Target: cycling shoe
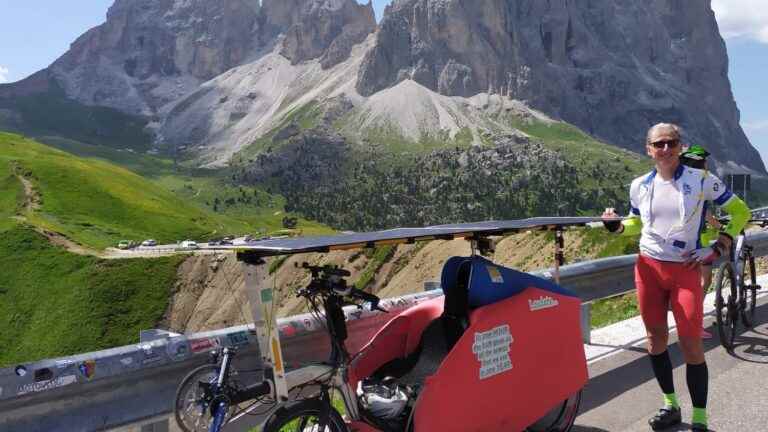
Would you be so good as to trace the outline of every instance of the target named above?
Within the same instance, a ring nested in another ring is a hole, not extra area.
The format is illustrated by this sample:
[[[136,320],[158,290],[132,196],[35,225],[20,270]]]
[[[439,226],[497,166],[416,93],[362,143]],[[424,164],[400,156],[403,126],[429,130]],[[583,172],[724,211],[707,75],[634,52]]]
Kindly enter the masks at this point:
[[[708,432],[709,430],[707,426],[707,425],[700,424],[698,423],[694,423],[693,425],[692,423],[691,430],[693,432]]]
[[[658,413],[648,421],[649,424],[654,431],[664,429],[681,423],[681,413],[680,408],[665,407],[660,409]]]

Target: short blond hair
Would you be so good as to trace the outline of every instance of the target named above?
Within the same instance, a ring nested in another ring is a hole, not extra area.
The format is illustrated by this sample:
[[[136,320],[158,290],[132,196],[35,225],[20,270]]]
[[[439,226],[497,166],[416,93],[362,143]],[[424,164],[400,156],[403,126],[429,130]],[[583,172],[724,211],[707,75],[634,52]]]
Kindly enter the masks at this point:
[[[670,123],[659,123],[649,128],[646,137],[646,145],[650,144],[652,136],[656,133],[662,131],[669,135],[674,139],[681,140],[681,131],[680,127],[674,124]]]

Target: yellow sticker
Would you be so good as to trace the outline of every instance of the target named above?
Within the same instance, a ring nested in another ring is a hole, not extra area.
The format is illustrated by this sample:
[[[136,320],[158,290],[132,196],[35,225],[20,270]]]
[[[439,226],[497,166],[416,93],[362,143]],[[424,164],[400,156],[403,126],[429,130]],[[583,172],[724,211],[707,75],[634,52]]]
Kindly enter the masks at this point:
[[[486,268],[493,283],[502,283],[504,282],[501,274],[498,269],[494,266],[486,265]]]
[[[279,342],[273,338],[271,342],[272,342],[272,351],[275,370],[278,373],[282,373],[283,369],[283,365],[280,351]]]

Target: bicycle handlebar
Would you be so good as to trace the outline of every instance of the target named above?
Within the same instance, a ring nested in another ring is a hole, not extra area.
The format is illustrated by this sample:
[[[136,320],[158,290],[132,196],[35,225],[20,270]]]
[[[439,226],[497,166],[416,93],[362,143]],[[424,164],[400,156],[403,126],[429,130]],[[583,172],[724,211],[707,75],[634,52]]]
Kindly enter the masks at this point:
[[[329,265],[321,266],[310,265],[309,263],[303,262],[300,267],[306,269],[311,272],[312,278],[309,285],[306,289],[299,292],[299,296],[310,296],[314,293],[320,292],[324,292],[341,297],[348,297],[371,303],[371,310],[377,310],[385,313],[389,312],[379,306],[380,298],[375,295],[347,285],[346,281],[342,278],[351,275],[349,271],[339,267]],[[295,267],[299,267],[298,262]]]
[[[338,267],[329,265],[319,266],[310,265],[309,263],[303,262],[300,267],[310,271],[313,277],[313,278],[317,277],[322,273],[328,276],[333,276],[346,277],[351,275],[350,271]]]
[[[371,310],[377,310],[388,314],[388,311],[380,307],[379,303],[381,299],[377,296],[373,294],[360,290],[356,288],[353,288],[348,296],[356,298],[365,302],[371,302]]]

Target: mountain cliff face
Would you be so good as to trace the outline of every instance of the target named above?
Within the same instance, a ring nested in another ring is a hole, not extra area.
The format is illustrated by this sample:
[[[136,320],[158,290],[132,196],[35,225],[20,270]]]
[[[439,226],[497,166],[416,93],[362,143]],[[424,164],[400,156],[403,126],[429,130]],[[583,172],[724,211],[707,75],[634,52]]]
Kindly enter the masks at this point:
[[[108,106],[131,114],[154,115],[168,104],[177,101],[203,83],[234,67],[251,61],[270,51],[280,35],[284,35],[284,42],[280,52],[294,63],[319,58],[327,68],[347,58],[352,45],[361,41],[376,28],[371,6],[361,6],[352,0],[221,0],[117,0],[109,10],[105,23],[90,30],[73,43],[69,51],[48,68],[69,97],[88,105]]]
[[[482,92],[499,93],[526,102],[529,106],[578,126],[592,135],[626,148],[641,151],[647,127],[660,121],[676,122],[684,127],[689,141],[712,149],[715,157],[721,161],[731,161],[764,173],[759,156],[749,143],[739,125],[739,115],[730,88],[726,48],[719,34],[709,0],[598,1],[540,0],[398,0],[388,9],[376,37],[376,43],[363,60],[356,87],[360,94],[367,96],[409,79],[444,95],[469,96]]]
[[[138,116],[131,124],[146,125],[155,146],[202,166],[230,166],[234,182],[257,183],[290,199],[287,206],[342,228],[365,229],[414,222],[425,224],[484,218],[596,211],[591,206],[619,205],[627,192],[622,185],[649,166],[642,158],[645,131],[654,123],[671,120],[683,126],[686,140],[709,148],[719,173],[738,171],[766,175],[765,167],[743,133],[727,75],[727,55],[708,0],[612,0],[394,0],[377,28],[371,3],[362,6],[355,0],[115,0],[104,24],[85,33],[52,66],[19,83],[0,85],[0,123],[22,131],[31,124],[43,124],[46,135],[84,130],[98,142],[113,135],[122,148],[135,138],[126,130],[117,135],[93,114],[92,107],[110,107],[99,115],[113,124],[129,124],[118,114]],[[572,123],[590,136],[562,123]],[[46,103],[55,95],[58,104]]]

